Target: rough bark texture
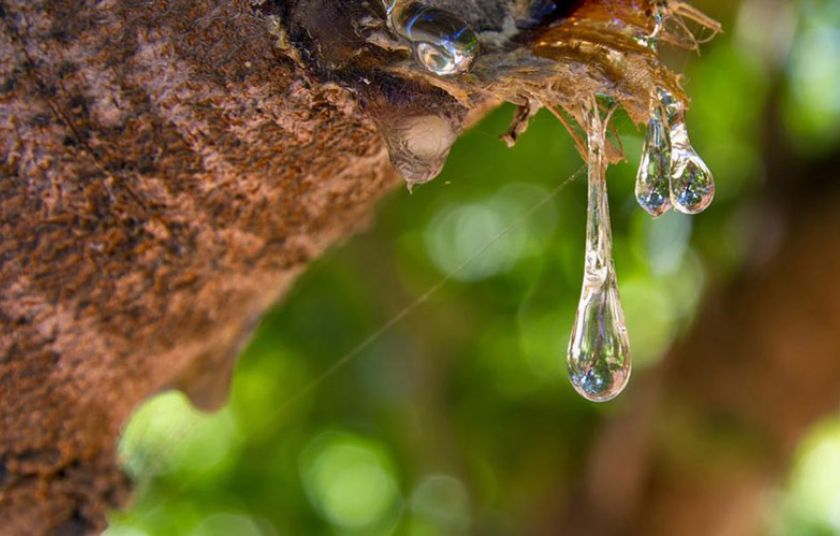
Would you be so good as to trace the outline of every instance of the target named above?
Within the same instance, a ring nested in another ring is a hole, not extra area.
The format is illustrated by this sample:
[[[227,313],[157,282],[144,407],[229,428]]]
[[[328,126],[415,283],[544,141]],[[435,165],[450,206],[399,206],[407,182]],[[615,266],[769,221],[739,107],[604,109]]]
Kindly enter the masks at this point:
[[[373,202],[394,184],[383,142],[347,92],[333,85],[314,83],[276,47],[276,40],[249,1],[54,1],[4,0],[0,5],[0,351],[0,522],[3,534],[79,533],[103,527],[105,511],[123,497],[128,485],[116,465],[114,451],[119,428],[134,407],[151,394],[170,385],[183,387],[200,405],[213,406],[224,393],[235,354],[263,310],[276,300],[304,265],[332,241],[363,224]]]

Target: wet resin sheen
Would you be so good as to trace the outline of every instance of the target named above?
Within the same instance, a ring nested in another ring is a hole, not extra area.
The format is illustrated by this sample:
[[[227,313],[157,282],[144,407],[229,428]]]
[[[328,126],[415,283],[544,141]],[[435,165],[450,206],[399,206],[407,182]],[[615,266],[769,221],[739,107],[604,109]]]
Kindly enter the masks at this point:
[[[670,182],[670,200],[674,208],[681,212],[688,214],[696,214],[705,210],[713,200],[715,192],[715,186],[713,177],[708,167],[691,145],[685,120],[685,104],[675,99],[669,92],[659,89],[659,95],[660,101],[666,112],[669,129],[669,133],[671,149]]]
[[[579,394],[593,402],[605,402],[619,395],[627,384],[631,373],[631,352],[624,314],[619,295],[612,252],[612,238],[606,184],[605,129],[596,101],[593,97],[584,106],[585,125],[588,137],[588,210],[585,263],[582,291],[568,349],[567,362],[571,382]]]
[[[671,208],[670,194],[671,147],[667,125],[662,107],[653,105],[649,122],[641,160],[636,180],[635,193],[638,204],[653,217],[659,217]]]
[[[386,7],[390,24],[395,32],[411,43],[416,60],[428,70],[439,75],[449,75],[467,71],[478,53],[478,41],[477,36],[467,23],[449,12],[417,2],[395,2],[388,3]]]

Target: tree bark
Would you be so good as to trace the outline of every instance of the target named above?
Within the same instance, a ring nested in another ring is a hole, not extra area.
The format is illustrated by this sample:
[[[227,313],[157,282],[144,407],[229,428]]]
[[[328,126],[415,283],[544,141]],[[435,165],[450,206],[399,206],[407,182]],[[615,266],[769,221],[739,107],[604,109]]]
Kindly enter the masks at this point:
[[[0,525],[4,534],[81,533],[103,528],[106,511],[124,497],[128,484],[116,465],[115,447],[120,427],[134,407],[156,391],[177,385],[202,407],[214,407],[224,399],[235,355],[264,310],[282,294],[303,267],[333,241],[365,225],[372,203],[395,184],[384,143],[354,97],[336,85],[317,83],[276,45],[278,40],[248,0],[94,2],[7,0],[0,2],[0,144],[0,230]]]

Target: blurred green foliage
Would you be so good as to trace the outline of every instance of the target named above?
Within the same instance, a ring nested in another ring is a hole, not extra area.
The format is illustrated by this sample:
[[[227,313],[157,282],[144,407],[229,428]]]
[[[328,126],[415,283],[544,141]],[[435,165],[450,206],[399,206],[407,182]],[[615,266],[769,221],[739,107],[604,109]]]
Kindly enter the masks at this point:
[[[578,179],[551,198],[549,193],[582,165],[567,134],[551,116],[541,112],[513,151],[497,141],[513,110],[505,105],[460,139],[439,179],[411,194],[400,190],[379,205],[375,227],[319,259],[264,322],[238,365],[230,405],[216,415],[201,415],[178,393],[164,393],[143,407],[129,425],[120,447],[127,469],[139,485],[135,505],[112,516],[109,535],[406,534],[521,534],[540,517],[547,504],[572,491],[600,418],[622,407],[624,398],[603,407],[580,400],[566,382],[563,358],[581,285],[586,198],[585,182]],[[760,8],[753,3],[708,2],[707,9],[731,30],[706,47],[701,58],[684,57],[688,93],[695,98],[688,122],[695,146],[716,173],[719,195],[711,210],[696,219],[674,214],[653,221],[634,205],[633,182],[643,135],[624,120],[621,130],[629,161],[609,169],[617,270],[632,340],[637,377],[629,391],[690,324],[708,280],[723,280],[742,264],[753,228],[749,201],[760,190],[764,171],[760,147],[769,94],[781,86],[784,127],[793,144],[808,155],[837,150],[840,126],[840,3],[815,0],[792,4],[777,27],[791,27],[787,49],[774,55],[780,36],[755,33],[737,17]],[[806,441],[772,525],[778,534],[829,534],[840,530],[840,423],[828,422]],[[351,350],[448,275],[452,280],[321,383],[312,384]]]

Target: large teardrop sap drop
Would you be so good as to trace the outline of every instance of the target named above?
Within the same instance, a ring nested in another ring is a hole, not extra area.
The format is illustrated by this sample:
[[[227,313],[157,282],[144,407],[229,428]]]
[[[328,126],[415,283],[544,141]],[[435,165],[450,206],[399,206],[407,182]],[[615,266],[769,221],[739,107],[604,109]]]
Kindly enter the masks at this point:
[[[578,393],[590,401],[603,402],[610,400],[620,394],[627,384],[631,373],[631,353],[624,315],[618,290],[612,253],[612,238],[606,187],[605,128],[594,96],[584,105],[585,125],[588,136],[588,180],[589,188],[585,267],[582,291],[568,349],[567,362],[571,382]]]

